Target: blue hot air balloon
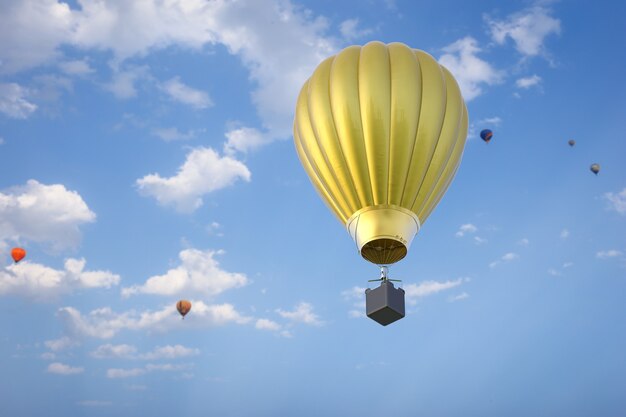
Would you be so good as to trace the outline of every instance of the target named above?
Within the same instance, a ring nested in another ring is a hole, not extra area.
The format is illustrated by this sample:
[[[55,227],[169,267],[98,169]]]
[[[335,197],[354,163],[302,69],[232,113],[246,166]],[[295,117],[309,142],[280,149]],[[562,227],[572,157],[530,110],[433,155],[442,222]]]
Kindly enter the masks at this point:
[[[485,129],[480,132],[480,137],[487,143],[490,141],[493,135],[493,133],[492,131],[488,129]]]

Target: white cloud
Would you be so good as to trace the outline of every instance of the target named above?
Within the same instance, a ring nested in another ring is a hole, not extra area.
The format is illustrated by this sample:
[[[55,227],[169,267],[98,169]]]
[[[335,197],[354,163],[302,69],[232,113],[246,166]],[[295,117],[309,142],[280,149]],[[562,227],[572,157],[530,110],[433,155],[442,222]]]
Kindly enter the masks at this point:
[[[59,63],[59,67],[65,74],[78,76],[82,76],[91,74],[96,71],[91,67],[87,59],[83,59],[81,60],[72,60],[66,61]]]
[[[226,134],[227,140],[224,145],[224,152],[228,155],[232,155],[237,151],[244,153],[258,148],[274,140],[267,134],[265,134],[254,128],[243,127],[230,130]]]
[[[349,317],[354,318],[362,318],[366,317],[365,311],[366,311],[365,287],[353,286],[351,289],[343,291],[341,294],[345,300],[352,303],[352,309],[348,311]]]
[[[626,188],[618,193],[614,193],[610,192],[604,194],[604,198],[609,202],[609,208],[613,210],[622,215],[626,215]]]
[[[618,257],[622,256],[622,252],[618,250],[614,249],[610,249],[612,250],[600,251],[596,253],[596,257],[600,259],[606,259]]]
[[[404,286],[404,290],[407,298],[407,303],[411,304],[415,304],[418,298],[425,297],[431,295],[460,286],[464,282],[468,281],[468,278],[457,278],[459,279],[441,282],[432,280],[423,281],[418,284],[414,284],[414,283]]]
[[[490,263],[489,266],[490,268],[494,268],[500,264],[504,262],[510,262],[519,258],[519,255],[515,253],[509,252],[504,255],[499,259]]]
[[[475,236],[474,238],[474,242],[476,245],[480,245],[486,243],[487,243],[487,239],[482,238],[478,236]]]
[[[70,9],[68,5],[57,0],[27,0],[13,3],[0,2],[0,13],[3,17],[3,24],[0,28],[0,50],[1,72],[15,72],[63,59],[62,46],[67,45],[86,51],[112,51],[114,58],[112,65],[116,69],[131,58],[141,58],[155,51],[174,46],[201,52],[211,45],[220,45],[239,58],[248,71],[254,90],[251,97],[262,122],[262,128],[272,140],[291,137],[293,104],[300,88],[317,64],[337,50],[336,40],[326,35],[328,24],[325,18],[315,15],[309,10],[286,0],[260,0],[249,2],[182,0],[129,2],[125,0],[82,1],[79,8]],[[110,89],[120,97],[132,97],[135,93],[132,76],[119,74]],[[345,30],[350,33],[350,24],[345,24]]]
[[[23,0],[14,2],[4,1],[0,2],[0,16],[2,16],[2,24],[0,28],[0,73],[9,74],[41,65],[53,60],[60,55],[58,51],[58,46],[70,37],[72,19],[70,7],[65,3],[60,3],[55,0]]]
[[[29,91],[16,83],[0,83],[0,112],[11,118],[20,119],[25,119],[33,113],[37,109],[37,105],[31,102],[26,98],[29,94]]]
[[[68,375],[79,374],[84,372],[84,368],[80,367],[73,367],[59,362],[55,362],[48,365],[47,372],[62,375]]]
[[[213,102],[212,101],[207,93],[190,87],[181,82],[179,77],[175,77],[161,84],[161,89],[169,95],[172,100],[191,106],[191,107],[197,109],[204,109],[213,106]]]
[[[464,98],[469,101],[480,95],[483,91],[481,86],[484,84],[491,85],[499,83],[502,78],[501,72],[493,68],[487,61],[481,59],[476,55],[481,51],[476,40],[470,36],[460,39],[444,48],[445,54],[439,58],[439,63],[448,69],[454,76],[458,83]]]
[[[149,80],[152,78],[149,74],[148,68],[144,66],[134,67],[122,70],[118,68],[114,68],[113,76],[110,82],[104,85],[104,88],[110,92],[116,97],[120,99],[128,99],[136,97],[138,93],[135,83],[139,80]]]
[[[59,351],[74,347],[78,345],[77,341],[65,336],[58,339],[50,340],[44,342],[44,345],[49,349],[56,352]]]
[[[156,128],[151,131],[153,135],[158,137],[166,142],[178,141],[182,141],[194,139],[197,135],[198,131],[196,130],[190,130],[186,132],[181,132],[175,126],[170,128]]]
[[[517,243],[522,246],[528,246],[530,242],[529,243],[529,239],[525,238],[522,239],[517,242]]]
[[[530,76],[528,77],[524,77],[516,80],[516,86],[519,88],[528,89],[531,87],[538,85],[541,81],[541,77],[535,74],[535,75]]]
[[[36,300],[49,300],[57,297],[62,294],[66,294],[78,289],[87,288],[109,288],[119,283],[120,279],[119,275],[106,271],[84,271],[85,262],[84,258],[79,260],[70,258],[65,261],[64,270],[58,270],[39,264],[24,260],[17,264],[11,264],[0,271],[0,295],[7,294],[21,295]]]
[[[277,309],[276,312],[281,316],[293,322],[298,323],[302,323],[310,325],[319,326],[324,324],[319,318],[320,317],[313,312],[313,306],[309,303],[305,302],[301,302],[291,311],[286,311],[281,309]]]
[[[466,234],[468,234],[475,233],[478,229],[475,225],[471,224],[463,224],[456,233],[455,236],[458,237],[462,237]]]
[[[171,372],[187,370],[193,365],[187,364],[148,364],[142,368],[132,368],[128,369],[118,368],[111,368],[106,371],[106,376],[111,379],[131,378],[143,375],[149,372],[159,371],[164,372]]]
[[[198,328],[227,325],[231,323],[236,324],[247,324],[252,318],[243,315],[236,310],[233,305],[227,303],[212,305],[207,305],[201,301],[192,301],[192,309],[183,322],[173,303],[159,310],[153,311],[149,310],[140,312],[133,310],[117,313],[106,307],[94,310],[86,315],[81,314],[78,310],[72,307],[64,307],[59,309],[57,314],[63,325],[67,336],[73,339],[83,336],[101,339],[110,339],[123,330],[139,331],[141,330],[162,332],[178,328],[182,326]]]
[[[173,206],[180,212],[192,212],[203,204],[202,197],[206,194],[232,185],[239,179],[250,181],[250,170],[241,162],[228,156],[220,157],[212,148],[196,148],[188,154],[184,163],[179,169],[177,175],[170,177],[162,177],[158,174],[149,174],[136,181],[142,195],[155,197],[160,205]]]
[[[144,354],[139,355],[139,358],[145,360],[170,359],[193,356],[200,354],[200,350],[195,348],[188,348],[178,344],[175,345],[171,345],[161,346],[157,347],[153,350]]]
[[[553,268],[549,268],[547,272],[548,272],[549,275],[554,276],[562,276],[562,273],[559,271]]]
[[[462,300],[469,298],[469,294],[466,292],[464,292],[457,295],[449,297],[448,300],[450,302],[454,302]]]
[[[560,234],[560,238],[563,239],[567,239],[570,235],[570,233],[568,229],[563,229]]]
[[[342,35],[346,40],[351,41],[370,35],[373,31],[370,29],[359,29],[359,18],[351,18],[353,19],[348,19],[341,22],[339,28]]]
[[[502,21],[497,21],[486,16],[485,19],[491,31],[492,39],[497,43],[503,45],[509,37],[514,41],[517,51],[526,56],[534,56],[545,53],[544,41],[547,36],[551,34],[560,34],[560,20],[554,18],[550,16],[550,10],[540,6],[535,6],[513,14]]]
[[[501,125],[502,121],[503,120],[499,117],[495,116],[493,117],[485,118],[478,121],[477,123],[481,124],[485,124],[490,125],[497,126]]]
[[[282,327],[281,325],[271,320],[262,318],[256,321],[255,326],[256,329],[265,330],[276,331],[280,331]]]
[[[212,296],[217,295],[227,290],[247,285],[249,281],[244,274],[225,271],[220,268],[215,256],[223,253],[219,251],[202,251],[195,249],[185,249],[178,254],[182,265],[168,271],[163,275],[159,275],[148,278],[144,285],[123,288],[122,293],[124,297],[139,293],[162,295],[193,294],[197,293]]]
[[[97,216],[88,207],[80,195],[75,191],[68,190],[61,184],[46,185],[33,180],[28,180],[24,186],[16,186],[0,192],[0,241],[10,240],[14,241],[23,240],[48,243],[56,250],[76,247],[81,237],[80,226],[85,223],[93,222]]]
[[[127,378],[139,376],[145,374],[147,371],[143,368],[122,369],[116,368],[111,368],[106,371],[106,376],[109,378],[114,379]]]
[[[97,346],[95,351],[91,352],[91,356],[99,359],[116,358],[131,358],[135,356],[137,350],[135,346],[124,344],[116,345],[108,344]]]

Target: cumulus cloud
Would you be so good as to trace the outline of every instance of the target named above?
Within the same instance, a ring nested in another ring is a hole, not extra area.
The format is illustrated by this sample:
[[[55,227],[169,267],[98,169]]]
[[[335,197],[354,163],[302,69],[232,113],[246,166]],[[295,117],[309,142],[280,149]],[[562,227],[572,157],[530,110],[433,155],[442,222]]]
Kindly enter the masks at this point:
[[[249,281],[244,274],[225,271],[220,268],[215,256],[223,252],[210,250],[204,251],[193,249],[185,249],[178,254],[182,265],[168,271],[164,274],[151,277],[142,285],[129,287],[122,289],[122,295],[126,297],[139,293],[159,295],[174,295],[186,293],[196,293],[214,296],[230,289],[237,288],[247,285]]]
[[[490,263],[489,266],[490,268],[494,268],[500,264],[506,262],[510,262],[519,258],[519,255],[515,253],[509,252],[504,255],[499,259]]]
[[[146,369],[142,368],[122,369],[116,368],[112,368],[107,370],[106,374],[107,378],[114,379],[134,377],[142,375],[146,373]]]
[[[622,256],[622,252],[618,250],[614,249],[609,250],[601,251],[600,251],[596,253],[596,257],[599,259],[606,259],[620,257]]]
[[[0,83],[0,112],[11,118],[20,119],[25,119],[33,113],[37,109],[37,105],[27,100],[27,96],[30,94],[28,90],[16,83]]]
[[[609,208],[613,210],[622,215],[626,215],[626,187],[623,190],[617,193],[610,192],[604,193],[604,198],[609,202]]]
[[[161,89],[168,94],[169,97],[173,100],[189,106],[195,109],[204,109],[213,106],[213,102],[207,93],[188,86],[181,82],[179,77],[175,77],[161,84]]]
[[[179,169],[177,174],[171,177],[162,177],[158,174],[149,174],[135,181],[141,195],[155,197],[159,204],[166,206],[174,206],[176,210],[187,213],[192,212],[202,205],[204,195],[232,185],[238,180],[250,181],[251,174],[247,167],[241,162],[228,156],[221,157],[212,148],[195,148],[188,154],[184,163]]]
[[[117,345],[107,344],[98,346],[90,355],[96,358],[101,359],[117,358],[126,359],[155,360],[162,359],[172,359],[197,355],[200,353],[199,349],[189,348],[183,346],[179,344],[173,345],[159,346],[149,352],[138,354],[135,346],[124,344]]]
[[[84,271],[86,261],[83,259],[76,259],[70,258],[65,261],[64,270],[58,270],[36,263],[24,260],[17,264],[11,264],[0,271],[0,295],[10,294],[23,296],[37,300],[49,300],[78,289],[89,288],[109,288],[119,283],[121,277],[108,271]]]
[[[466,234],[470,234],[475,233],[478,229],[475,225],[471,224],[463,224],[456,233],[455,236],[458,237],[462,237]]]
[[[25,185],[13,187],[0,192],[0,241],[10,240],[15,241],[26,240],[46,243],[56,250],[60,250],[77,246],[81,237],[80,226],[85,223],[93,222],[96,216],[77,192],[68,190],[61,184],[46,185],[31,179]]]
[[[139,94],[136,85],[137,81],[142,80],[150,79],[148,68],[144,66],[137,66],[139,67],[125,68],[127,69],[114,68],[114,72],[111,81],[105,84],[104,88],[110,92],[116,97],[120,99],[129,99],[134,98]]]
[[[178,344],[174,345],[160,346],[149,352],[139,355],[139,359],[146,360],[169,359],[173,359],[192,356],[198,355],[200,352],[200,350],[195,348],[188,348]]]
[[[528,77],[524,77],[516,80],[516,86],[519,88],[528,89],[539,84],[542,80],[541,77],[535,74],[535,75],[530,76]]]
[[[50,340],[45,341],[44,344],[47,348],[55,352],[63,350],[74,347],[78,345],[77,341],[74,340],[66,336],[65,336],[58,339]]]
[[[251,100],[256,107],[264,130],[271,139],[291,137],[292,108],[300,87],[318,63],[337,50],[336,40],[325,34],[329,26],[325,19],[289,1],[259,0],[252,2],[234,2],[219,0],[210,2],[175,0],[165,2],[154,0],[131,2],[124,0],[112,0],[104,2],[89,1],[81,2],[79,8],[71,9],[68,5],[57,0],[27,0],[0,5],[0,15],[4,16],[0,36],[4,41],[0,47],[1,72],[14,72],[62,59],[61,46],[66,45],[77,47],[84,51],[112,51],[114,58],[113,67],[119,67],[132,58],[141,58],[155,51],[174,46],[202,52],[208,46],[223,46],[233,55],[237,56],[248,71],[253,90]],[[111,89],[121,97],[131,97],[134,90],[127,76],[124,88]],[[363,33],[353,21],[343,24],[345,34],[351,36]]]
[[[278,331],[281,330],[282,326],[280,324],[268,319],[267,319],[262,318],[257,320],[255,324],[255,328],[262,330]]]
[[[63,307],[58,310],[57,315],[62,323],[67,337],[74,339],[82,337],[88,337],[100,339],[110,339],[123,330],[136,331],[158,331],[162,332],[177,328],[181,325],[180,317],[173,303],[155,311],[149,310],[139,312],[134,310],[118,313],[107,307],[96,309],[85,315],[73,307]],[[212,305],[208,305],[201,301],[192,301],[192,312],[185,318],[185,327],[195,327],[200,328],[204,327],[221,326],[229,324],[247,324],[252,318],[243,315],[237,311],[233,305],[227,303]]]
[[[465,282],[469,281],[469,278],[459,278],[455,280],[449,280],[441,282],[432,280],[423,281],[418,284],[414,284],[414,283],[404,286],[404,290],[407,298],[407,303],[413,305],[417,303],[417,299],[428,296],[460,286]]]
[[[291,311],[287,311],[280,309],[275,310],[280,316],[289,320],[295,323],[302,323],[310,325],[319,326],[325,324],[322,322],[317,314],[313,313],[313,306],[309,303],[305,302],[301,302]]]
[[[552,17],[550,9],[540,6],[535,6],[516,13],[515,13],[500,21],[493,19],[488,16],[484,17],[491,32],[492,39],[499,44],[504,44],[508,38],[512,39],[518,52],[525,56],[535,56],[541,54],[545,54],[544,42],[546,37],[552,34],[560,34],[561,29],[560,24],[560,20]]]
[[[4,1],[0,2],[0,15],[3,21],[0,30],[0,74],[9,74],[44,64],[53,60],[61,55],[57,48],[70,37],[72,26],[72,13],[68,4],[52,0],[22,0],[24,1],[12,2]]]
[[[458,83],[464,98],[469,101],[482,94],[482,85],[491,85],[499,83],[502,78],[501,72],[492,67],[488,62],[478,57],[478,53],[482,51],[477,42],[474,38],[467,36],[443,48],[444,54],[439,59],[439,63],[448,69],[454,76]]]
[[[58,362],[48,364],[47,371],[48,373],[52,373],[62,375],[70,375],[79,374],[84,372],[84,368],[80,367],[73,367],[69,365]]]
[[[359,18],[353,18],[342,21],[339,26],[341,34],[345,40],[352,41],[366,36],[374,32],[370,29],[359,29]]]
[[[560,238],[563,239],[567,239],[570,235],[570,234],[569,230],[565,228],[560,233]]]

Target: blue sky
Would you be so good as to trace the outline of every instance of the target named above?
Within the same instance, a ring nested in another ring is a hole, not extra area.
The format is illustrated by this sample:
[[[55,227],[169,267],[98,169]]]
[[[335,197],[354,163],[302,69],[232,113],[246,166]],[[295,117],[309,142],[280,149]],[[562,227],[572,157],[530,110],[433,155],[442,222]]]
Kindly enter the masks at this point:
[[[443,416],[616,415],[626,408],[626,303],[626,109],[624,4],[565,1],[362,1],[103,1],[0,1],[0,253],[3,260],[0,275],[0,415],[172,415],[272,416],[281,415]],[[448,192],[415,238],[408,256],[389,270],[407,291],[407,317],[384,328],[364,316],[364,288],[379,272],[357,254],[351,239],[316,194],[297,159],[291,134],[296,94],[319,62],[345,47],[373,40],[398,41],[429,52],[456,75],[469,108],[470,130],[461,166]],[[178,318],[174,303],[183,297],[194,304],[185,321]],[[25,247],[28,258],[14,266],[9,253],[13,246]],[[495,131],[489,145],[477,137],[483,127]],[[602,165],[598,176],[589,171],[592,162]]]

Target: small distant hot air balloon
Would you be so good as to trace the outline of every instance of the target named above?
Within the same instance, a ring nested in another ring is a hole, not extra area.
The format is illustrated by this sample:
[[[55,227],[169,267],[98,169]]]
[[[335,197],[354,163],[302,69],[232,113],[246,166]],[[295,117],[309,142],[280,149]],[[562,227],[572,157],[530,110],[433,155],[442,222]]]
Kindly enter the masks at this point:
[[[595,163],[590,166],[590,170],[595,174],[597,175],[599,173],[600,169],[600,165],[596,163]]]
[[[186,300],[181,300],[177,302],[176,307],[178,311],[181,315],[184,320],[185,315],[188,314],[191,308],[191,302]]]
[[[569,146],[572,147],[574,146],[576,142],[575,141],[575,140],[570,139],[568,142]]]
[[[493,132],[492,131],[488,129],[485,129],[480,132],[480,137],[487,143],[490,141],[493,136]]]
[[[26,251],[22,248],[17,247],[12,249],[11,254],[12,257],[15,263],[17,263],[23,259],[26,255]]]

